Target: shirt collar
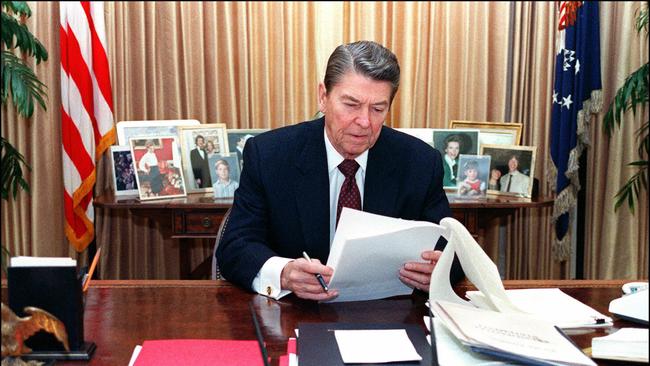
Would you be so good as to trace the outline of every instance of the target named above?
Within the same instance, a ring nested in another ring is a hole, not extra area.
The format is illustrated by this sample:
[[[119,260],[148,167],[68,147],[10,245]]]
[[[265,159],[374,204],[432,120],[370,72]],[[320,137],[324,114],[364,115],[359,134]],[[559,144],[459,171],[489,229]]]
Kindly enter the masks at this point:
[[[330,141],[324,128],[324,137],[326,148],[327,157],[328,165],[328,173],[330,173],[337,168],[340,163],[344,160],[343,156],[336,150]],[[361,170],[364,171],[366,170],[368,157],[368,149],[360,155],[354,159],[359,165]]]
[[[456,160],[451,159],[446,153],[444,156],[445,160],[448,164],[452,166],[456,164]]]

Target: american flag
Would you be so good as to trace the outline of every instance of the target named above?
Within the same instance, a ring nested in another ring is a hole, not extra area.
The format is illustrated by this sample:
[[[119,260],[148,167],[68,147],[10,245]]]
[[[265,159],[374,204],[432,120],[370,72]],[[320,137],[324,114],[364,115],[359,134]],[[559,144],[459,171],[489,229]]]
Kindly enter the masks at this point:
[[[602,104],[600,66],[599,27],[599,15],[598,2],[588,1],[567,1],[561,3],[559,9],[559,23],[556,40],[556,54],[555,79],[552,100],[551,141],[551,155],[556,175],[555,187],[557,194],[554,205],[553,214],[557,241],[553,248],[554,256],[559,260],[570,259],[570,238],[568,234],[572,219],[570,214],[577,201],[577,194],[580,188],[578,172],[580,155],[588,143],[587,127],[592,115],[600,111]]]
[[[115,142],[115,130],[113,118],[113,105],[107,54],[103,2],[60,2],[60,25],[62,124],[62,132],[64,189],[65,233],[72,246],[78,251],[83,251],[94,238],[94,212],[92,204],[94,187],[96,178],[95,165],[106,149]]]

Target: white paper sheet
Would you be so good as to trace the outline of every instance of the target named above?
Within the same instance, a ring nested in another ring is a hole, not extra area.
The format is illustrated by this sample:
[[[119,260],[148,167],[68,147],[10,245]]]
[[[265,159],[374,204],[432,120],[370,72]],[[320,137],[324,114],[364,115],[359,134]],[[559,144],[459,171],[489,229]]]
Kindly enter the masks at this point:
[[[464,345],[446,328],[440,319],[434,317],[433,321],[435,330],[436,346],[439,366],[490,366],[513,365],[515,364],[498,360],[492,357],[471,351],[468,347]],[[429,317],[425,316],[423,320],[430,332],[430,325]],[[427,339],[431,344],[430,335],[427,335]]]
[[[587,327],[607,327],[612,325],[612,319],[587,305],[566,294],[558,288],[533,288],[531,289],[520,289],[506,290],[506,294],[513,304],[527,313],[549,322],[563,329]],[[485,297],[483,293],[479,291],[467,291],[466,295],[475,306],[485,309],[496,310],[488,305],[485,301]]]
[[[380,363],[406,361],[417,361],[422,359],[416,350],[407,334],[405,329],[382,329],[378,330],[334,330],[335,336],[340,353],[344,363]]]
[[[468,305],[469,302],[459,297],[454,291],[450,284],[449,277],[454,256],[457,255],[467,279],[486,295],[485,301],[493,308],[500,311],[515,312],[523,312],[508,299],[496,266],[462,224],[453,218],[448,217],[441,220],[441,225],[445,230],[445,237],[448,243],[432,273],[430,285],[430,300],[441,300]]]
[[[68,257],[45,257],[23,256],[18,256],[16,257],[12,257],[10,261],[10,266],[13,267],[76,267],[76,260]]]
[[[130,360],[128,366],[133,366],[135,363],[139,354],[142,349],[142,346],[140,345],[136,345],[133,352]]]
[[[592,339],[592,357],[597,358],[641,362],[649,362],[649,330],[646,328],[623,328],[615,332],[603,337],[596,337]]]
[[[329,287],[339,291],[339,296],[329,302],[356,301],[378,299],[393,296],[410,294],[413,290],[399,280],[398,273],[403,264],[410,261],[423,261],[420,254],[426,250],[433,250],[443,229],[438,225],[429,222],[405,220],[372,214],[347,208],[343,208],[327,264],[334,269],[334,274],[330,280]]]
[[[594,362],[577,348],[550,323],[537,319],[526,314],[509,314],[476,308],[470,305],[465,305],[442,301],[433,301],[432,310],[435,316],[440,318],[457,339],[466,344],[508,353],[534,360],[548,361],[570,365],[596,366]]]

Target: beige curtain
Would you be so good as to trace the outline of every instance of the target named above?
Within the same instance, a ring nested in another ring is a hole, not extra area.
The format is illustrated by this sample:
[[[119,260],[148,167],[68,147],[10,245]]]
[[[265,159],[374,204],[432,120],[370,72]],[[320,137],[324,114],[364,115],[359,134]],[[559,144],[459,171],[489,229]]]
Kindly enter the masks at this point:
[[[524,123],[523,144],[538,146],[535,176],[540,180],[540,194],[552,194],[543,172],[548,160],[549,103],[552,85],[555,3],[454,2],[106,2],[105,13],[116,121],[191,118],[207,123],[226,123],[229,128],[275,128],[308,119],[317,111],[316,86],[323,75],[328,55],[339,44],[360,39],[375,40],[394,50],[400,61],[403,78],[387,124],[396,127],[446,128],[450,120],[500,121]],[[3,108],[2,132],[24,152],[34,168],[30,176],[32,196],[21,194],[16,202],[3,202],[2,239],[15,255],[73,255],[63,233],[59,103],[58,3],[30,3],[34,15],[28,24],[50,52],[50,59],[35,69],[49,87],[48,112],[38,111],[31,121],[18,121],[10,109]],[[103,248],[101,271],[102,278],[178,278],[179,242],[168,238],[169,228],[159,226],[159,222],[121,210],[96,210],[97,243]],[[593,239],[599,249],[587,256],[592,278],[647,276],[647,204],[644,213],[627,217],[602,215],[594,201],[603,203],[610,181],[606,176],[593,173],[593,182],[587,182],[586,189],[598,198],[590,199],[587,231],[597,229],[626,236],[625,247]],[[485,239],[494,254],[501,230],[506,236],[506,278],[554,278],[566,276],[566,265],[551,261],[552,236],[548,208],[525,211],[501,224],[497,220]],[[601,26],[620,39],[602,38],[601,43],[616,42],[608,47],[622,47],[635,37],[623,9],[632,9],[635,4],[601,3]],[[627,50],[616,50],[617,63],[603,60],[603,75],[626,75]],[[212,252],[212,240],[195,240],[191,245],[191,262],[196,265]],[[110,188],[110,167],[103,160],[98,167],[97,195]],[[613,269],[629,266],[630,257],[639,258],[645,258],[624,274]],[[606,143],[609,154],[619,153],[626,139],[616,146],[613,141]],[[646,57],[639,42],[633,44],[631,56]],[[595,165],[591,157],[589,172],[601,172],[606,166]],[[626,181],[620,164],[612,164],[611,168]],[[611,247],[622,257],[600,253]],[[630,228],[623,233],[614,219]]]
[[[535,177],[540,180],[539,192],[540,196],[552,196],[553,193],[546,179],[546,168],[551,160],[548,145],[550,130],[550,97],[553,87],[555,52],[555,33],[557,21],[557,6],[555,2],[514,2],[512,6],[513,15],[512,68],[510,107],[509,120],[523,124],[522,145],[536,146]],[[553,240],[551,219],[552,208],[539,208],[522,210],[509,219],[506,236],[506,277],[513,279],[542,278],[566,278],[569,261],[560,262],[553,260],[551,249]]]
[[[58,2],[29,3],[33,14],[27,25],[49,52],[48,60],[37,65],[30,59],[30,64],[39,78],[47,87],[47,111],[36,106],[32,118],[28,121],[18,117],[12,104],[8,103],[2,107],[2,135],[24,155],[31,168],[31,172],[25,172],[31,189],[31,194],[19,193],[16,200],[2,201],[2,244],[14,255],[53,256],[76,256],[74,249],[66,242],[63,226],[63,191],[61,150],[60,107],[60,62],[58,46],[59,42],[58,20],[59,8]]]
[[[648,195],[646,190],[639,196],[634,214],[630,213],[626,204],[614,211],[614,197],[618,191],[636,171],[626,166],[629,162],[641,160],[637,154],[639,142],[635,134],[644,121],[648,121],[648,104],[634,116],[630,113],[625,119],[621,128],[617,128],[610,139],[603,131],[602,119],[618,88],[622,86],[626,77],[648,61],[648,43],[647,32],[638,36],[634,27],[637,11],[644,2],[609,2],[601,5],[601,55],[601,61],[604,109],[592,126],[591,133],[591,146],[588,151],[587,171],[589,175],[586,185],[587,209],[586,223],[585,274],[587,278],[603,278],[607,279],[628,278],[648,278],[648,248],[649,238]]]

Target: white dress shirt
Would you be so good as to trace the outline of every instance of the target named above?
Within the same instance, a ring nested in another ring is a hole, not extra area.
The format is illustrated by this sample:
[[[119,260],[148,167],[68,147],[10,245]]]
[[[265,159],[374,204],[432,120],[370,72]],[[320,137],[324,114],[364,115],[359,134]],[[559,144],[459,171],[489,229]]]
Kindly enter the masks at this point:
[[[450,171],[450,175],[451,179],[455,180],[456,178],[455,174],[454,173],[454,167],[457,163],[456,160],[455,160],[451,158],[446,154],[444,154],[444,158],[445,162],[449,167]]]
[[[275,256],[267,260],[253,280],[252,285],[253,289],[260,294],[276,299],[278,299],[292,292],[287,290],[281,290],[281,273],[285,265],[295,259]],[[336,150],[330,141],[324,129],[324,138],[326,149],[328,166],[329,182],[330,222],[330,246],[334,237],[336,226],[336,218],[339,192],[346,177],[338,170],[338,165],[345,159]],[[360,193],[362,206],[363,208],[364,186],[368,155],[367,150],[355,159],[360,166],[356,173],[355,178]]]
[[[157,157],[154,152],[148,151],[142,156],[138,164],[138,168],[142,171],[144,171],[148,172],[150,168],[150,167],[158,165],[158,161]]]
[[[531,180],[529,176],[525,175],[517,170],[516,171],[510,172],[500,178],[500,186],[502,192],[513,192],[523,194],[527,194]]]

